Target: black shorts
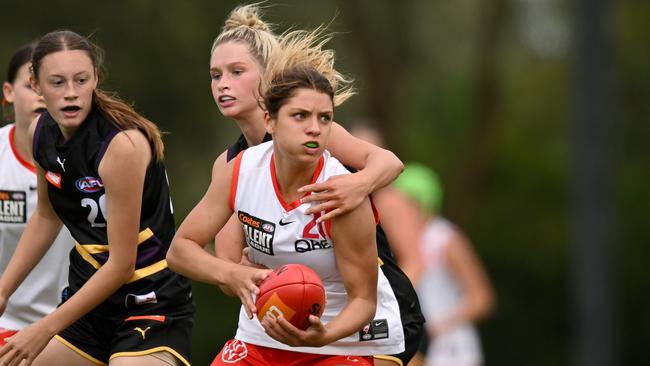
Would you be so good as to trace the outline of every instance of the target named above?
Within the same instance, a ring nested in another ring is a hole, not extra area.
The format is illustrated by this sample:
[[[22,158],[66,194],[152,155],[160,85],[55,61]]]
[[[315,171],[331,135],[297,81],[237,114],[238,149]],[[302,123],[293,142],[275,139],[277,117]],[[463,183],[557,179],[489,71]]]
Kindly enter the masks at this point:
[[[186,365],[190,366],[191,337],[193,322],[193,306],[189,303],[188,311],[182,312],[175,311],[173,315],[165,315],[161,312],[154,313],[147,315],[140,315],[123,318],[108,318],[91,312],[77,321],[57,335],[56,339],[63,343],[74,351],[97,365],[107,365],[111,358],[122,356],[138,356],[163,351],[171,353]]]
[[[400,314],[405,340],[405,350],[401,353],[393,355],[375,355],[376,358],[392,360],[403,366],[406,366],[417,351],[422,338],[425,336],[424,317],[421,311],[418,298],[414,288],[409,279],[398,266],[392,253],[390,246],[381,226],[377,225],[377,233],[376,235],[379,257],[382,262],[381,269],[391,286],[394,293],[400,309]]]
[[[189,280],[167,269],[158,272],[122,286],[106,300],[90,312],[59,333],[56,338],[74,351],[98,365],[107,365],[110,359],[119,356],[138,356],[163,351],[171,353],[186,365],[190,365],[191,342],[194,308],[191,296],[191,285]],[[71,266],[69,277],[70,286],[63,291],[62,302],[67,301],[86,281],[84,274]]]
[[[429,347],[430,339],[426,331],[423,337],[418,348],[418,352],[416,352],[422,355],[422,356],[426,356]]]

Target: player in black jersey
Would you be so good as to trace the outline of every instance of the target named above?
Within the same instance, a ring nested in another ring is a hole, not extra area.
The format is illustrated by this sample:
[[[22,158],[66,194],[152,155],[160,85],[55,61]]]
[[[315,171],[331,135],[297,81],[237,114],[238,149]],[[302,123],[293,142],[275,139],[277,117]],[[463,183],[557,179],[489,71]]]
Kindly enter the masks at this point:
[[[213,43],[210,64],[213,97],[223,115],[235,120],[243,133],[235,143],[215,161],[215,168],[224,165],[240,151],[269,139],[264,127],[264,111],[259,107],[257,93],[261,76],[264,72],[270,54],[278,44],[278,40],[268,25],[259,18],[259,9],[255,4],[235,8],[225,23],[223,30]],[[332,210],[318,220],[321,221],[356,207],[364,198],[377,189],[388,184],[398,176],[403,166],[394,154],[352,136],[339,125],[333,123],[328,150],[345,165],[360,169],[357,173],[334,177],[324,183],[303,187],[303,192],[313,192],[306,201],[323,201],[313,207],[311,213],[326,210]],[[385,236],[378,225],[377,230],[377,241],[381,267],[392,286],[399,303],[406,341],[406,351],[398,355],[377,355],[376,364],[389,366],[406,365],[415,352],[423,333],[423,318],[415,291],[409,280],[397,265]],[[242,239],[236,234],[241,230],[237,218],[232,218],[215,239],[217,255],[235,262],[240,262],[241,253],[225,252],[224,247],[233,247],[225,243]],[[191,263],[190,259],[201,254],[197,248],[185,248],[187,252],[178,254],[188,259],[185,263]]]
[[[7,344],[0,349],[0,364],[10,364],[59,365],[104,365],[108,364],[156,366],[190,364],[190,343],[193,309],[190,281],[168,269],[165,257],[175,230],[168,185],[163,162],[163,145],[158,128],[122,101],[97,89],[100,51],[83,36],[65,30],[48,33],[38,41],[32,59],[32,86],[44,98],[48,112],[42,115],[35,129],[33,148],[38,174],[38,203],[8,267],[0,280],[0,301],[12,293],[42,256],[63,223],[70,231],[77,242],[70,255],[69,285],[62,303],[54,312],[8,339]]]

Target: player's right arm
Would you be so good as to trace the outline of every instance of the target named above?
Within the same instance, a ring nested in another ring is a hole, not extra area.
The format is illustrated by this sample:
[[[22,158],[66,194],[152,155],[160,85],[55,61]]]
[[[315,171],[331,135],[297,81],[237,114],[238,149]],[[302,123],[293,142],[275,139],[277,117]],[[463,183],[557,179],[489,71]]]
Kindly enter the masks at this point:
[[[35,164],[37,168],[37,182],[38,196],[36,209],[28,221],[26,228],[19,241],[16,249],[7,268],[0,278],[0,315],[4,312],[8,299],[42,258],[50,247],[62,227],[62,223],[54,211],[49,200],[47,189],[47,183],[44,170],[37,164]]]
[[[173,239],[167,255],[168,264],[171,269],[191,279],[218,286],[238,296],[242,301],[250,318],[256,310],[250,294],[259,292],[257,284],[263,280],[270,271],[243,266],[218,258],[204,250],[205,245],[211,241],[232,215],[233,212],[229,205],[231,180],[234,160],[226,164],[224,159],[217,159],[213,165],[212,180],[206,193],[181,224]],[[238,255],[241,256],[241,248]]]

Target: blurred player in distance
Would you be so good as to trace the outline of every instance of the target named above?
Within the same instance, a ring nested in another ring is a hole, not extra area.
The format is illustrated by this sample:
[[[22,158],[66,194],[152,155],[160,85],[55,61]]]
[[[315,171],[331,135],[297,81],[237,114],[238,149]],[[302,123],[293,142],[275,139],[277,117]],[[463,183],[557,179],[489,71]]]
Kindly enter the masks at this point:
[[[465,235],[454,225],[439,214],[442,203],[443,192],[436,174],[429,168],[422,164],[412,162],[406,164],[404,173],[387,189],[382,199],[387,199],[379,204],[390,204],[402,230],[415,230],[419,238],[419,256],[421,260],[421,269],[415,282],[427,323],[428,340],[422,343],[419,352],[409,365],[414,366],[424,365],[429,366],[456,365],[468,366],[481,365],[483,360],[479,336],[474,323],[488,316],[494,308],[495,297],[491,284],[482,264]]]

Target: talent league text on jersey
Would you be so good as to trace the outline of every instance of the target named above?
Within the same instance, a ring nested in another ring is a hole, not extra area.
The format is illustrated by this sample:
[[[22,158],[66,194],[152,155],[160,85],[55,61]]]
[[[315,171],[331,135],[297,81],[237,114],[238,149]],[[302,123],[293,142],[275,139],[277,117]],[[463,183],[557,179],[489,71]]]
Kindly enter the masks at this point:
[[[0,223],[25,223],[27,218],[26,215],[26,193],[23,191],[14,191],[0,190]]]
[[[9,124],[0,128],[0,275],[4,272],[16,249],[30,217],[36,209],[37,195],[37,186],[36,169],[32,163],[21,156],[15,143],[16,124]],[[59,303],[61,290],[67,285],[68,271],[68,254],[74,243],[68,231],[64,227],[48,250],[8,301],[4,312],[0,318],[0,328],[17,330],[34,323],[53,311]]]
[[[247,244],[250,248],[249,257],[252,261],[270,268],[277,268],[288,263],[299,263],[307,265],[319,274],[325,287],[327,303],[321,319],[325,324],[338,315],[347,302],[347,295],[340,272],[337,267],[334,250],[335,244],[329,234],[330,221],[315,223],[322,213],[304,214],[314,203],[286,202],[278,189],[273,158],[273,146],[271,141],[247,149],[236,158],[234,167],[230,200],[231,207],[236,214],[243,228]],[[394,354],[404,350],[404,335],[397,301],[386,277],[379,271],[377,281],[377,308],[374,320],[359,332],[322,347],[291,347],[274,340],[265,333],[256,317],[251,320],[241,311],[236,338],[249,343],[280,349],[321,354],[359,355]],[[326,151],[320,159],[313,175],[312,183],[321,182],[332,176],[350,173]]]

